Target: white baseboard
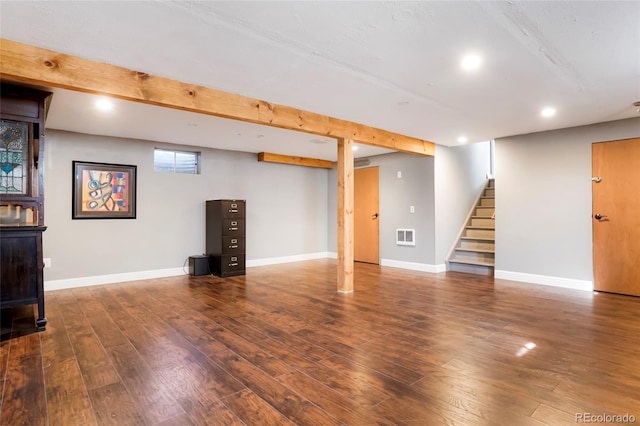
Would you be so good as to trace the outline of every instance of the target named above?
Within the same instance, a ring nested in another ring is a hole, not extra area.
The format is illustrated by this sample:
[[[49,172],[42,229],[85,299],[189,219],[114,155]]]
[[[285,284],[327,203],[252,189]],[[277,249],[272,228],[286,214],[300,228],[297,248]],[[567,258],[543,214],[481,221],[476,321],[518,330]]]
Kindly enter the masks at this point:
[[[298,255],[268,258],[263,259],[247,260],[246,263],[246,267],[253,267],[287,263],[309,260],[318,259],[323,259],[329,257],[329,253],[325,252],[316,252],[318,253],[313,253]]]
[[[98,285],[117,283],[131,281],[177,276],[186,274],[183,267],[165,269],[112,274],[55,280],[44,280],[44,290],[49,291]],[[246,261],[246,267],[253,267],[287,263],[309,260],[327,258],[337,259],[337,254],[332,252],[318,252],[306,254],[251,260]],[[434,273],[443,272],[447,269],[445,264],[433,265],[384,259],[383,259],[381,259],[381,265],[399,268]]]
[[[593,282],[591,281],[571,279],[558,277],[532,274],[499,270],[494,270],[494,278],[522,282],[544,285],[572,289],[586,291],[593,291]]]
[[[82,287],[131,281],[168,277],[173,276],[184,275],[186,271],[181,267],[166,269],[113,274],[56,280],[44,280],[44,291],[48,291]]]
[[[441,264],[435,265],[410,262],[393,260],[387,259],[381,259],[380,266],[386,266],[393,267],[403,269],[413,270],[425,272],[435,273],[446,272],[446,264]],[[328,258],[337,259],[337,253],[333,252],[328,252],[327,255]]]
[[[440,264],[436,265],[411,262],[401,261],[386,259],[381,259],[381,266],[386,266],[405,269],[425,272],[434,273],[446,272],[446,264]]]
[[[183,275],[186,273],[183,267],[172,268],[159,270],[142,271],[75,278],[56,280],[44,280],[44,290],[48,291],[82,287],[123,282]],[[246,267],[251,267],[293,262],[316,259],[325,258],[329,257],[327,252],[316,253],[251,260],[246,261]]]

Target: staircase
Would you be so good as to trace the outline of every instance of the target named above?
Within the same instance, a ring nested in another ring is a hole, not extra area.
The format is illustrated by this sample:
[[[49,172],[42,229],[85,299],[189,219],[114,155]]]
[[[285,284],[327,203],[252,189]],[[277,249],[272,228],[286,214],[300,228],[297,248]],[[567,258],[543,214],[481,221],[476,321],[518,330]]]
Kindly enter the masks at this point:
[[[495,261],[495,221],[494,217],[495,211],[495,184],[494,179],[489,179],[468,217],[464,228],[460,234],[458,240],[449,255],[447,262],[449,271],[462,272],[493,276]]]

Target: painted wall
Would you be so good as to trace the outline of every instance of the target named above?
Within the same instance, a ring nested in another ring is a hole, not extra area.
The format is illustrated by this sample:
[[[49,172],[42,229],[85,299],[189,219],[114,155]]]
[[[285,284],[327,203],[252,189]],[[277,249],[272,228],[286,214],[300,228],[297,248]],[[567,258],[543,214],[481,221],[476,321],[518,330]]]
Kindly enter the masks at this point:
[[[435,263],[440,264],[444,263],[449,252],[456,241],[464,223],[480,192],[486,184],[487,175],[490,171],[490,142],[484,142],[454,147],[436,146],[435,167]]]
[[[153,147],[191,149],[184,146],[177,147],[159,143],[48,130],[46,139],[45,222],[48,228],[44,235],[44,258],[52,258],[52,268],[45,268],[45,281],[182,267],[188,256],[202,254],[205,249],[205,199],[234,198],[247,199],[247,259],[251,260],[327,252],[327,170],[257,162],[255,154],[210,149],[192,148],[201,152],[202,175],[188,175],[154,172],[153,167]],[[71,220],[72,160],[138,165],[137,220]]]
[[[546,277],[557,277],[582,282],[587,285],[593,281],[592,243],[592,172],[591,155],[592,143],[640,136],[640,119],[636,118],[606,123],[504,138],[496,139],[496,276],[513,279],[526,278],[530,281]],[[542,277],[526,277],[526,273]]]
[[[423,157],[401,153],[393,153],[369,157],[370,163],[369,167],[378,166],[380,185],[380,260],[391,260],[433,265],[434,261],[434,241],[435,237],[434,222],[434,157]],[[328,185],[328,252],[337,252],[337,170],[329,171]],[[397,246],[395,239],[395,233],[398,228],[416,229],[416,246]],[[410,213],[410,208],[413,204],[416,213]],[[398,170],[402,173],[402,178],[397,177]]]

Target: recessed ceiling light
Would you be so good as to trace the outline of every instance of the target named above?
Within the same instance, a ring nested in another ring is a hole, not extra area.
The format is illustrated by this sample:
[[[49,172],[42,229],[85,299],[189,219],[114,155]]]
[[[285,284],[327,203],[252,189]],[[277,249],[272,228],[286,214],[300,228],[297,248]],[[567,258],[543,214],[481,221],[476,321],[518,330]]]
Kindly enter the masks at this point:
[[[545,107],[541,112],[540,114],[544,117],[551,117],[555,115],[556,113],[556,109],[552,107]]]
[[[472,71],[477,70],[480,66],[482,62],[482,58],[479,55],[475,54],[468,54],[463,57],[463,58],[461,62],[461,67],[466,70],[468,71]]]
[[[108,111],[112,109],[113,107],[113,103],[110,99],[102,97],[99,97],[95,102],[95,106],[99,109],[103,111]]]
[[[468,142],[468,138],[465,136],[461,136],[459,137],[458,137],[457,141],[459,142],[457,143],[461,143],[463,144]]]

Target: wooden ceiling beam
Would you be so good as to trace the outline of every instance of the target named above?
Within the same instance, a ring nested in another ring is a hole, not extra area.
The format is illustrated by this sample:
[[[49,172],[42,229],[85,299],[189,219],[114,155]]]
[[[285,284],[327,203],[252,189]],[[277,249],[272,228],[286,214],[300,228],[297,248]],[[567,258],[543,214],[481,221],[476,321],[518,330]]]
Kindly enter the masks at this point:
[[[0,38],[0,74],[3,79],[53,88],[60,88],[94,94],[105,95],[127,100],[232,119],[335,138],[346,138],[363,144],[432,157],[436,153],[434,143],[347,121],[290,107],[174,80],[32,46]]]
[[[284,155],[265,152],[258,153],[258,162],[267,162],[303,166],[320,168],[333,169],[334,163],[331,161],[313,158],[293,156]]]

